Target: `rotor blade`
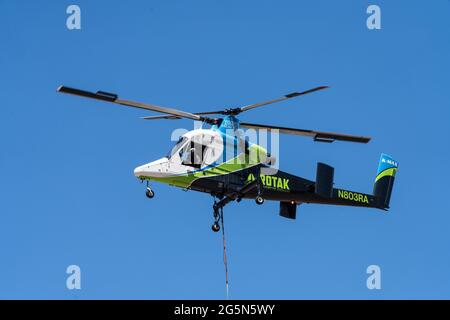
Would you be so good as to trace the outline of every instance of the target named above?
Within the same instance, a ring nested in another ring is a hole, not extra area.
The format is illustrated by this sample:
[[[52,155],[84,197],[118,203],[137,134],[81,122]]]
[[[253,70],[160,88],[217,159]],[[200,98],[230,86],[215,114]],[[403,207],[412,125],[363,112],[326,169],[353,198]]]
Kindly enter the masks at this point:
[[[356,136],[344,134],[324,132],[310,130],[291,128],[281,127],[275,126],[254,124],[248,123],[240,123],[240,126],[244,128],[260,129],[277,130],[281,133],[307,136],[311,136],[315,141],[324,142],[332,142],[336,140],[363,143],[368,143],[371,139],[370,137]]]
[[[268,101],[253,104],[245,106],[239,108],[240,112],[246,111],[255,108],[275,103],[290,99],[296,97],[311,93],[317,91],[329,88],[328,86],[320,86],[306,91],[300,92],[295,92],[285,95],[284,97]]]
[[[142,119],[147,120],[170,119],[173,120],[177,119],[181,119],[182,118],[178,116],[168,115],[160,115],[158,116],[149,116],[141,117]],[[204,112],[192,113],[195,115],[208,115],[221,114],[225,113],[222,111],[214,111],[210,112]]]
[[[155,111],[168,114],[178,117],[186,118],[196,120],[205,120],[203,117],[187,112],[171,108],[167,108],[155,105],[147,104],[126,100],[119,99],[118,95],[101,91],[98,91],[95,93],[78,89],[70,88],[71,87],[60,86],[57,90],[58,92],[80,96],[118,104],[126,106],[138,108],[148,110]]]
[[[141,117],[141,119],[148,120],[152,120],[167,119],[174,120],[178,119],[182,119],[182,118],[178,116],[168,115],[161,115],[159,116],[147,116]]]

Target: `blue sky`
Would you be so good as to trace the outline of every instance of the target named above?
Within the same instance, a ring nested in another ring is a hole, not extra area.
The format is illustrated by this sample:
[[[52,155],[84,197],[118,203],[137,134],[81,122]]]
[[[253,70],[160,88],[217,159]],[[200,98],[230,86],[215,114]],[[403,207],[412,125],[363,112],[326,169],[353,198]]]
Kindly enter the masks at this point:
[[[55,298],[66,299],[123,298],[212,298],[225,298],[221,237],[210,230],[212,197],[154,183],[156,197],[151,201],[144,196],[145,187],[132,176],[134,167],[160,157],[169,151],[171,131],[178,127],[192,128],[190,120],[145,122],[138,117],[151,114],[55,93],[60,84],[88,89],[116,92],[125,98],[197,111],[247,104],[320,85],[332,86],[329,90],[241,115],[244,121],[373,136],[373,141],[366,145],[345,143],[321,144],[298,136],[281,136],[280,167],[285,171],[313,179],[318,160],[335,166],[335,186],[371,193],[380,152],[391,154],[400,164],[389,213],[367,209],[312,205],[300,205],[295,222],[278,217],[278,203],[267,202],[261,207],[250,201],[230,204],[225,210],[229,257],[231,298],[295,299],[300,298],[450,298],[450,244],[449,164],[450,1],[220,1],[75,1],[82,9],[82,30],[68,31],[66,25],[68,1],[0,1],[1,168],[0,200],[0,298]],[[82,269],[82,290],[66,290],[66,268],[73,263]],[[366,26],[368,4],[378,4],[382,11],[382,30],[370,31]],[[373,264],[381,266],[382,290],[366,289],[366,267]]]

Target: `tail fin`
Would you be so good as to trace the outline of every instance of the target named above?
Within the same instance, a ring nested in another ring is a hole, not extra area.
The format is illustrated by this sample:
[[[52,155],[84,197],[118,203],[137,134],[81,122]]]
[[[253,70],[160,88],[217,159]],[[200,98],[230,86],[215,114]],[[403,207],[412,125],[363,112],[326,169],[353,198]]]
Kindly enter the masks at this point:
[[[381,154],[379,165],[375,182],[374,186],[373,195],[379,199],[379,204],[384,208],[389,208],[389,204],[391,195],[396,173],[398,166],[398,162],[393,159],[393,158],[386,154]]]

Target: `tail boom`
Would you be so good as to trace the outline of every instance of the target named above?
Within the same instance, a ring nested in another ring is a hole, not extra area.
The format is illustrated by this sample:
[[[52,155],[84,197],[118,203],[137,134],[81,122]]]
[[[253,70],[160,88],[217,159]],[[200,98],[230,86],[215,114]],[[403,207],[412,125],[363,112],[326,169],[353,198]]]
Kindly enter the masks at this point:
[[[377,174],[375,181],[373,194],[369,194],[353,191],[343,189],[333,188],[333,168],[322,164],[318,164],[318,171],[316,185],[316,193],[319,197],[313,201],[317,203],[352,206],[376,208],[384,210],[388,209],[396,173],[398,168],[398,162],[388,155],[382,153],[379,163]],[[330,193],[317,192],[319,190],[327,189],[331,191],[331,195]],[[328,178],[324,180],[323,175]],[[321,181],[327,181],[324,183]]]

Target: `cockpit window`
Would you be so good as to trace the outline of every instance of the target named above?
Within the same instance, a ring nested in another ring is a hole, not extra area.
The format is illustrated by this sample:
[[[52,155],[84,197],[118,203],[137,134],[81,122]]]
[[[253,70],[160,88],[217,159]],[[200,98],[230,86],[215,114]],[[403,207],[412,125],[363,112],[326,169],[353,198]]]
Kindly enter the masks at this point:
[[[188,139],[185,137],[180,137],[178,141],[172,148],[168,154],[167,157],[169,160],[180,148]]]
[[[189,142],[191,143],[186,144],[186,146],[180,150],[179,154],[183,165],[187,165],[196,168],[200,168],[203,162],[204,157],[207,146],[204,145],[193,141]]]

